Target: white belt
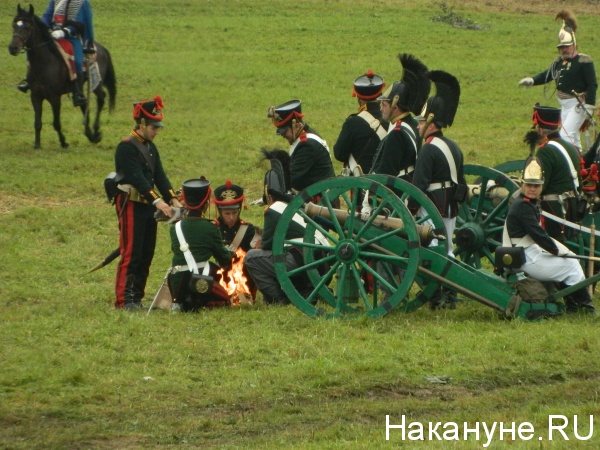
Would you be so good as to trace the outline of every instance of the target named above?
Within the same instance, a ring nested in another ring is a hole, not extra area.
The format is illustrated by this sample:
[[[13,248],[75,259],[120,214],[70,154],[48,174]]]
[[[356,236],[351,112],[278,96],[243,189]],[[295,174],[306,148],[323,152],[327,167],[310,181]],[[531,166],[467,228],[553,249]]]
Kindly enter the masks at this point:
[[[574,197],[576,196],[574,191],[569,191],[562,194],[547,194],[542,196],[542,200],[547,201],[563,201],[568,198]]]
[[[398,177],[400,177],[409,174],[413,172],[415,168],[414,165],[412,166],[410,166],[405,169],[400,170],[397,176]]]
[[[450,181],[445,181],[443,182],[433,183],[429,185],[428,189],[427,187],[427,192],[429,192],[440,189],[444,189],[449,188],[453,186],[453,183]]]
[[[190,271],[189,266],[187,265],[177,265],[172,267],[171,273],[177,273],[186,271]],[[206,266],[208,262],[204,261],[202,262],[198,262],[196,265],[198,269],[200,269]]]

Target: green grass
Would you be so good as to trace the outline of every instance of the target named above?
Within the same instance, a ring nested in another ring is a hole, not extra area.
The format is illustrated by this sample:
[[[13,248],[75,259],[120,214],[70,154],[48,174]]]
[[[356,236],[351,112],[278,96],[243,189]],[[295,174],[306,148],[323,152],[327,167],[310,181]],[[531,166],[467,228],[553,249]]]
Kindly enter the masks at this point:
[[[461,145],[467,162],[489,166],[528,155],[521,139],[529,127],[533,103],[556,105],[555,98],[544,99],[543,88],[519,89],[517,80],[545,69],[554,57],[558,25],[552,19],[564,2],[446,2],[455,14],[482,27],[479,31],[454,28],[432,19],[442,13],[442,2],[397,2],[389,0],[325,1],[94,1],[96,38],[111,51],[117,72],[118,90],[116,113],[103,116],[104,141],[95,146],[85,141],[79,116],[65,97],[63,104],[63,128],[71,147],[62,149],[52,128],[49,106],[45,107],[41,151],[33,150],[33,116],[28,98],[13,88],[25,73],[25,58],[0,51],[3,147],[0,186],[0,449],[159,448],[482,448],[485,440],[438,442],[401,440],[398,430],[385,442],[385,418],[423,422],[532,422],[537,434],[531,441],[495,439],[488,448],[551,449],[598,448],[598,395],[600,344],[595,321],[576,316],[538,323],[499,320],[492,310],[473,302],[461,302],[457,310],[437,314],[423,309],[410,314],[392,313],[380,320],[311,320],[292,307],[267,309],[260,301],[255,306],[187,315],[156,311],[149,316],[113,310],[114,265],[88,275],[87,271],[118,245],[115,211],[103,199],[102,179],[113,169],[114,148],[131,127],[131,103],[159,94],[165,99],[165,128],[156,140],[168,174],[176,186],[188,178],[206,175],[215,186],[229,179],[246,187],[248,200],[259,198],[265,165],[259,163],[261,146],[287,148],[266,117],[267,107],[300,97],[307,120],[333,146],[345,117],[356,109],[350,83],[370,68],[391,82],[401,75],[396,53],[413,52],[431,69],[445,69],[458,77],[463,91],[455,125],[446,132]],[[582,51],[598,58],[598,2],[569,2],[581,22],[577,37]],[[594,414],[595,434],[590,441],[577,441],[570,428],[570,441],[546,439],[548,418],[552,414],[580,417],[579,435],[587,434],[588,416]],[[170,261],[167,227],[162,225],[148,286],[147,298],[154,294]],[[7,45],[16,3],[0,3],[0,27]],[[263,208],[249,207],[244,218],[260,224]],[[447,384],[431,384],[429,377],[451,377]],[[46,2],[37,2],[35,9],[40,15]]]

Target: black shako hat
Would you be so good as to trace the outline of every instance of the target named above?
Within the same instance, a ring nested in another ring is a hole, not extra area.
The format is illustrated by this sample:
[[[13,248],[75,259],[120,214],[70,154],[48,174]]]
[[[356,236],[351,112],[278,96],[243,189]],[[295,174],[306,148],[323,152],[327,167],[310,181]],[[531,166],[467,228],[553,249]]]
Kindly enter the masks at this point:
[[[541,128],[546,129],[559,129],[561,122],[561,109],[553,107],[539,105],[539,103],[535,103],[534,107],[532,119],[533,124]]]
[[[165,107],[160,96],[156,96],[152,99],[146,100],[139,102],[133,104],[133,119],[139,124],[143,118],[147,125],[151,125],[159,127],[164,127],[162,120],[165,117],[161,110]]]
[[[371,70],[356,79],[353,84],[353,91],[352,96],[357,97],[363,100],[368,101],[376,100],[381,93],[385,85],[383,78],[381,76],[377,75]]]
[[[300,100],[291,100],[277,106],[270,107],[268,110],[267,117],[271,118],[273,125],[277,128],[276,133],[279,135],[283,135],[286,129],[292,126],[295,121],[301,120],[304,116],[302,113],[302,106]]]
[[[211,196],[210,182],[203,176],[197,179],[190,179],[183,182],[182,187],[182,199],[186,208],[190,210],[196,210],[202,207]]]
[[[229,180],[227,180],[224,185],[215,188],[214,192],[213,203],[220,209],[241,209],[245,197],[244,194],[244,189],[240,186],[234,184]]]

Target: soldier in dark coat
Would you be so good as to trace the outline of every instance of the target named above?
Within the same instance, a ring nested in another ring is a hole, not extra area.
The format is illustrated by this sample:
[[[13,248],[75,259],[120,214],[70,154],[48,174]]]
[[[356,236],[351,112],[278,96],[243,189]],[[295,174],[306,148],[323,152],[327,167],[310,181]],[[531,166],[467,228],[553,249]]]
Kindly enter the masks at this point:
[[[325,140],[320,137],[316,131],[303,121],[301,100],[292,100],[278,106],[269,108],[268,115],[276,129],[277,134],[287,140],[290,145],[289,151],[290,159],[290,188],[296,191],[300,191],[314,183],[335,176],[329,148]]]
[[[464,200],[467,188],[464,173],[464,164],[462,151],[454,141],[445,136],[442,130],[452,125],[458,106],[460,95],[460,86],[458,80],[449,73],[440,70],[429,72],[428,76],[436,87],[436,94],[427,100],[422,115],[418,117],[419,121],[419,131],[425,140],[417,158],[413,180],[413,184],[427,195],[435,205],[440,213],[444,223],[449,244],[448,249],[448,255],[454,257],[452,241],[460,202]],[[453,291],[442,289],[436,293],[430,301],[430,305],[432,309],[455,307],[455,295]],[[409,206],[413,212],[419,215],[420,213],[414,200],[410,199]]]
[[[372,71],[366,73],[354,80],[352,96],[357,98],[358,104],[358,111],[352,114],[345,120],[337,140],[334,146],[334,155],[336,159],[344,164],[344,170],[350,175],[359,176],[370,172],[374,156],[380,142],[387,134],[389,123],[383,120],[379,104],[377,100],[385,86],[384,79]]]
[[[581,190],[581,179],[580,175],[581,157],[578,149],[569,142],[562,138],[559,132],[561,113],[559,108],[548,107],[535,105],[532,120],[536,134],[532,133],[532,138],[537,138],[538,147],[535,155],[540,159],[544,168],[544,182],[541,197],[541,206],[543,210],[562,219],[566,218],[571,221],[577,221],[577,203]],[[567,229],[557,221],[547,218],[544,226],[551,237],[561,242],[565,242]]]
[[[218,273],[220,268],[228,271],[232,258],[232,253],[224,245],[219,230],[212,221],[204,218],[204,214],[208,207],[211,193],[209,181],[202,177],[185,181],[182,186],[182,198],[185,207],[188,211],[186,216],[181,220],[173,225],[170,230],[171,246],[173,253],[171,273],[168,279],[170,289],[173,297],[183,312],[194,311],[205,307],[226,306],[230,304],[229,296],[225,290],[219,283],[223,276]],[[208,261],[213,257],[218,264]]]
[[[523,182],[519,196],[509,209],[506,219],[505,230],[505,239],[509,242],[503,242],[504,246],[524,247],[526,260],[520,269],[533,278],[543,281],[552,281],[558,283],[561,289],[571,286],[584,280],[585,276],[579,262],[575,259],[568,259],[563,257],[572,254],[566,247],[550,237],[540,224],[540,208],[539,201],[544,183],[543,164],[540,158],[531,157],[527,160],[523,173]],[[565,297],[565,304],[567,313],[581,312],[597,315],[588,290],[585,286]]]
[[[575,32],[577,28],[577,21],[571,12],[564,10],[557,14],[556,19],[561,19],[563,23],[558,36],[558,46],[559,56],[553,61],[548,69],[534,76],[522,79],[518,84],[525,87],[545,84],[554,81],[556,86],[558,100],[561,106],[561,116],[562,128],[560,132],[561,136],[581,151],[580,130],[585,121],[592,119],[596,101],[597,81],[594,64],[590,56],[582,53],[578,53]]]
[[[153,141],[163,126],[162,99],[157,96],[150,100],[134,104],[133,117],[137,124],[128,137],[118,144],[115,154],[115,171],[122,177],[115,203],[119,223],[120,241],[120,259],[117,269],[115,293],[116,297],[115,304],[116,308],[138,309],[143,307],[142,302],[145,292],[146,283],[154,254],[157,232],[157,224],[153,214],[158,210],[168,217],[173,215],[170,204],[179,208],[181,205],[163,168],[158,150]]]
[[[427,68],[422,62],[412,55],[406,54],[397,55],[403,67],[403,74],[401,79],[395,82],[378,98],[380,102],[383,120],[389,121],[388,135],[381,142],[376,152],[370,173],[391,175],[411,182],[418,150],[421,146],[422,141],[418,131],[418,124],[413,115],[420,112],[429,94],[430,82],[426,76]]]
[[[251,249],[245,256],[244,265],[250,274],[256,286],[261,293],[266,304],[277,305],[286,305],[290,302],[280,285],[275,272],[274,260],[272,248],[276,227],[292,196],[265,186],[265,196],[268,206],[264,213],[264,228],[261,248]],[[296,247],[292,247],[285,252],[285,266],[288,271],[300,267],[303,263],[303,257]],[[286,239],[302,238],[306,227],[301,225],[305,221],[298,216],[298,220],[292,221],[286,233]]]
[[[256,227],[252,224],[243,220],[241,216],[242,205],[245,205],[244,189],[240,186],[234,184],[228,179],[225,184],[215,188],[213,202],[216,206],[217,212],[217,218],[214,223],[220,230],[223,240],[224,245],[234,254],[232,263],[236,263],[238,259],[241,261],[247,252],[252,248],[260,247],[260,242],[261,236],[257,232]],[[247,281],[246,283],[249,293],[254,301],[256,292],[256,288],[251,278],[244,268],[244,275]]]

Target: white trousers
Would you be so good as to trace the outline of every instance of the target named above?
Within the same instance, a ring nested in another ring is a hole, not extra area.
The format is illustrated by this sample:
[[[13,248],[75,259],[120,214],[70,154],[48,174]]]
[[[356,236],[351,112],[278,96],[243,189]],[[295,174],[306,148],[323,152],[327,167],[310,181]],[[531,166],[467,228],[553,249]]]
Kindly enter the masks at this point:
[[[581,151],[582,149],[580,138],[580,129],[586,118],[586,109],[580,106],[578,100],[574,98],[568,99],[557,99],[561,105],[561,119],[562,125],[560,131],[561,137],[575,146]]]
[[[565,283],[568,287],[586,279],[583,270],[578,260],[569,258],[558,257],[543,251],[537,244],[533,244],[525,249],[526,262],[521,268],[525,273],[531,277],[541,281],[552,281]]]
[[[442,217],[443,222],[446,230],[448,243],[448,250],[447,252],[448,256],[455,257],[455,255],[453,252],[453,238],[456,221],[456,217],[450,218]],[[428,214],[422,206],[417,213],[417,217],[423,217]],[[433,239],[430,244],[430,246],[438,246],[438,239]],[[421,223],[426,224],[433,226],[433,222],[430,218]]]

